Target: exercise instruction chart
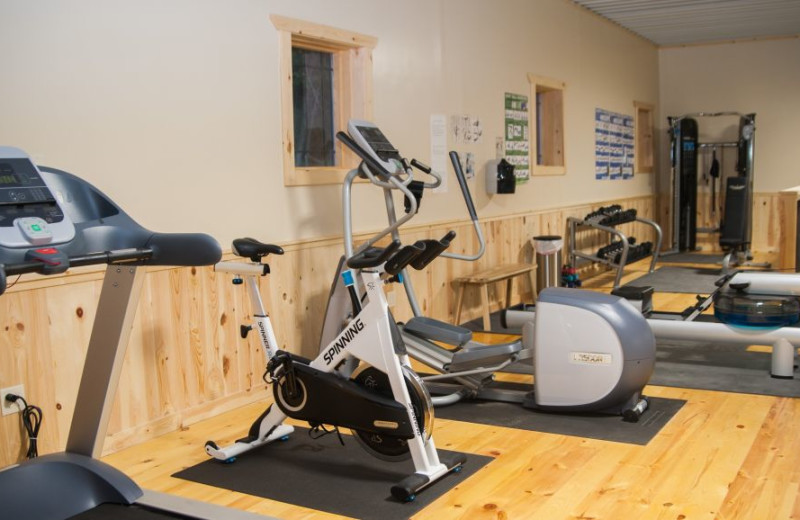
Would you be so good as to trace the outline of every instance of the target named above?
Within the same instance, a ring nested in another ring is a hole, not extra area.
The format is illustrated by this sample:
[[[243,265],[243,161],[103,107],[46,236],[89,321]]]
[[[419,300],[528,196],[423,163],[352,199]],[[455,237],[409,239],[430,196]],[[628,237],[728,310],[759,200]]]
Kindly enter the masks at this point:
[[[634,152],[634,117],[597,108],[595,115],[596,154],[595,175],[596,180],[610,180],[629,179],[633,178]]]
[[[528,110],[528,96],[509,93],[505,93],[505,159],[511,164],[515,166],[515,175],[517,184],[524,183],[530,179],[530,154]]]

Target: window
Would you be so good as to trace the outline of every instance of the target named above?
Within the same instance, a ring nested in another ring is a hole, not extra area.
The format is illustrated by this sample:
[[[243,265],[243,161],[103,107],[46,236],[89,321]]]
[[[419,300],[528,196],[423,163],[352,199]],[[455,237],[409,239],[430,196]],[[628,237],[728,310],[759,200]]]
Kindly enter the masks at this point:
[[[532,175],[562,175],[566,173],[564,142],[564,93],[566,86],[564,82],[528,74],[531,98],[536,101],[530,105],[534,106],[531,115],[531,148],[536,156],[533,161]]]
[[[336,166],[334,141],[335,137],[334,110],[333,56],[330,52],[318,51],[294,47],[292,51],[292,56],[294,144],[294,157],[295,167]]]
[[[634,173],[653,173],[654,169],[654,150],[653,127],[653,105],[634,101],[635,114],[634,121],[635,136],[634,149]]]
[[[280,39],[281,67],[282,139],[284,175],[284,185],[291,186],[341,183],[348,171],[358,164],[357,158],[335,139],[336,132],[345,129],[350,118],[370,119],[372,115],[372,50],[377,42],[375,38],[344,30],[280,16],[272,15],[270,19],[278,31]]]

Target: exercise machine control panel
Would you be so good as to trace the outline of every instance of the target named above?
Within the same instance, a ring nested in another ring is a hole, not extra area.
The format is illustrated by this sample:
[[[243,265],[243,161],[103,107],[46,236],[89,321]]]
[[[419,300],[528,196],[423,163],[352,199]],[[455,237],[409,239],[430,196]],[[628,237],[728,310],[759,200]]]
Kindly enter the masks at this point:
[[[75,231],[73,223],[60,206],[45,177],[22,150],[0,146],[0,246],[12,248],[25,248],[66,242],[74,239]]]
[[[386,169],[390,174],[394,174],[403,171],[402,158],[399,152],[389,141],[378,127],[373,123],[367,121],[357,120],[350,120],[348,124],[348,132],[350,137]]]

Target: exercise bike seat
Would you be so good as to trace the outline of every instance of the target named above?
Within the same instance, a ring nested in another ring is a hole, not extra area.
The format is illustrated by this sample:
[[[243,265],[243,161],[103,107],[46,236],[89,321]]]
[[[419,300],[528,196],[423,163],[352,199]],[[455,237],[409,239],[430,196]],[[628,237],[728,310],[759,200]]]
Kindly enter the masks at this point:
[[[427,317],[413,317],[405,323],[404,328],[405,331],[423,339],[434,341],[439,341],[451,345],[461,346],[472,340],[472,332],[468,329]]]
[[[512,342],[500,344],[481,344],[473,343],[457,351],[453,352],[452,360],[448,367],[448,372],[458,372],[480,368],[491,367],[500,365],[504,363],[517,360],[517,356],[521,352],[523,347],[520,339]]]
[[[266,244],[249,237],[233,239],[232,248],[233,253],[239,256],[248,258],[257,263],[261,258],[270,254],[275,254],[280,255],[284,254],[284,250],[279,246],[271,244]]]

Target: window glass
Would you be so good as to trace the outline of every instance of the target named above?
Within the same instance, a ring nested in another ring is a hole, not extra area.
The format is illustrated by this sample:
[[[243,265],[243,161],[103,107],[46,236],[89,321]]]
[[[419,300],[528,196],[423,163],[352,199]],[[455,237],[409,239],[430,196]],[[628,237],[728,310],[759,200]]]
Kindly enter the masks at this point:
[[[292,47],[292,65],[294,117],[295,166],[335,166],[334,117],[334,78],[333,57],[331,53]]]

